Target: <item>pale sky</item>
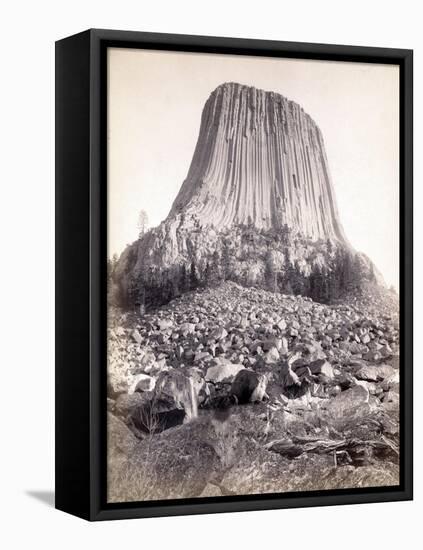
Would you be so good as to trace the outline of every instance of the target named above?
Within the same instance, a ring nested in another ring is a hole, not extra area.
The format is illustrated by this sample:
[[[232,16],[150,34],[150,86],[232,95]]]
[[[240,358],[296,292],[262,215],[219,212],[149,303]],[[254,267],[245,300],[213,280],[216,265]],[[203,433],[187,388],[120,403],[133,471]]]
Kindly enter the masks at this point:
[[[355,249],[367,253],[389,284],[399,288],[399,72],[398,66],[384,65],[220,55],[111,48],[109,52],[108,126],[108,254],[120,253],[126,245],[136,240],[138,212],[143,208],[148,214],[150,226],[155,226],[165,219],[188,171],[198,136],[202,109],[211,92],[220,84],[231,81],[279,93],[300,104],[319,126],[323,134],[341,221],[348,239]]]

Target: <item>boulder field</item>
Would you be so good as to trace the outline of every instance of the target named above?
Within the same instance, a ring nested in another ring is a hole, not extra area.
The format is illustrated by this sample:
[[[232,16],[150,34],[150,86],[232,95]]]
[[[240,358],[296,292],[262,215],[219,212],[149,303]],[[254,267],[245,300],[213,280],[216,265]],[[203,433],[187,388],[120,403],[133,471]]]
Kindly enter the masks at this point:
[[[394,301],[368,295],[331,305],[323,305],[305,297],[279,294],[256,288],[247,288],[228,281],[218,286],[187,293],[166,305],[145,314],[110,308],[108,323],[108,498],[111,502],[310,490],[399,484],[399,328],[398,309]]]

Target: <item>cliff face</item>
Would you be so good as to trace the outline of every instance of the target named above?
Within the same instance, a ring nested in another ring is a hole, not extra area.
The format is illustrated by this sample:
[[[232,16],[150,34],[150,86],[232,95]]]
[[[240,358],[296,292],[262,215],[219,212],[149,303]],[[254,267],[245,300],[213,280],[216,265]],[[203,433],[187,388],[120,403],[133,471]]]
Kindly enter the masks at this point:
[[[225,228],[240,224],[252,224],[258,229],[281,228],[284,224],[313,240],[331,238],[345,243],[345,238],[337,211],[322,135],[314,121],[299,105],[278,94],[234,83],[227,83],[220,86],[211,94],[204,107],[198,141],[187,177],[173,204],[168,220],[174,218],[178,213],[195,214],[201,225],[213,225],[218,228]]]
[[[273,290],[306,294],[319,298],[320,287],[324,287],[324,300],[328,293],[326,279],[339,292],[352,279],[376,277],[374,267],[366,257],[356,254],[347,242],[339,217],[321,131],[308,114],[297,104],[277,94],[234,83],[225,83],[212,92],[203,109],[199,136],[189,171],[165,221],[149,231],[122,254],[118,270],[125,294],[131,288],[143,287],[143,296],[154,293],[160,296],[163,289],[173,295],[199,284],[207,285],[212,280],[232,279],[243,284],[264,286]],[[191,278],[186,282],[188,271]]]

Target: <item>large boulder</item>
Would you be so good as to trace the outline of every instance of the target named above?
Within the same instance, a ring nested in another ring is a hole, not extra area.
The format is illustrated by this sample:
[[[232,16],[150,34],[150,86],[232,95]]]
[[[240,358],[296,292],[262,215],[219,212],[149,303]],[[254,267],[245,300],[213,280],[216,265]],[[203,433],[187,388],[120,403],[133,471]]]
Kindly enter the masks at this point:
[[[281,331],[285,331],[287,327],[287,323],[286,323],[285,319],[280,319],[276,324],[277,328]]]
[[[126,369],[122,367],[123,368],[109,368],[108,372],[107,381],[107,393],[109,398],[116,399],[120,395],[128,392],[128,385],[127,378]]]
[[[219,361],[217,364],[208,368],[205,377],[206,382],[219,383],[231,383],[239,372],[245,368],[242,364],[238,364],[232,363],[228,361]]]
[[[131,384],[127,393],[131,394],[135,392],[151,391],[155,388],[156,379],[146,374],[140,373],[132,378]]]
[[[207,384],[202,371],[197,367],[192,367],[187,370],[187,374],[192,381],[195,394],[197,397],[199,405],[202,403],[209,397],[210,393],[208,384]]]
[[[239,404],[259,402],[262,401],[268,397],[266,392],[267,380],[267,375],[260,375],[251,370],[243,369],[236,374],[231,386],[231,394],[236,397]]]
[[[218,341],[225,339],[228,335],[228,334],[227,330],[223,327],[219,327],[215,329],[210,333],[209,338],[213,340]]]
[[[332,366],[327,360],[323,359],[319,359],[310,363],[308,366],[312,374],[321,374],[325,376],[330,379],[334,377],[334,371]]]
[[[125,424],[119,419],[111,413],[109,411],[107,418],[108,451],[109,451],[111,457],[126,458],[132,453],[138,444],[138,440]]]
[[[265,353],[264,358],[265,363],[269,364],[273,364],[276,363],[280,360],[280,355],[278,350],[276,346],[273,346]]]
[[[333,418],[348,417],[352,417],[358,415],[362,412],[368,411],[369,395],[368,389],[360,385],[356,385],[351,388],[340,393],[326,404],[326,410]]]
[[[192,418],[198,416],[198,395],[197,388],[200,382],[187,372],[187,374],[176,369],[172,369],[161,373],[158,377],[156,382],[155,391],[156,398],[162,398],[166,401],[169,399],[175,403],[177,408],[184,410],[188,418]]]
[[[383,395],[383,406],[386,411],[399,411],[399,393],[395,391],[391,390],[390,390]]]
[[[173,321],[170,319],[160,319],[157,323],[158,328],[162,331],[164,331],[172,328],[173,326]]]
[[[285,361],[280,365],[279,382],[283,389],[288,388],[294,385],[299,386],[300,384],[300,380],[298,376],[292,369],[289,362]]]
[[[383,390],[386,391],[395,391],[399,394],[399,386],[400,380],[399,371],[394,369],[394,373],[384,379],[383,383],[381,385]]]
[[[373,382],[381,381],[391,376],[395,373],[395,369],[389,365],[368,365],[360,368],[355,374],[356,378],[360,380],[365,380]]]
[[[145,402],[145,397],[138,392],[131,394],[121,394],[117,399],[114,406],[114,411],[120,416],[126,417],[131,415],[139,406]]]

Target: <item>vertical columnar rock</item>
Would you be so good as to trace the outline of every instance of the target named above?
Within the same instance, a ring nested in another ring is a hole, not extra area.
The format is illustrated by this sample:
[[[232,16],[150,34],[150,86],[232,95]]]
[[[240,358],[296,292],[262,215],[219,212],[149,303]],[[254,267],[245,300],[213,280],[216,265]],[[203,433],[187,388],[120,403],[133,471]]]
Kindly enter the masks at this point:
[[[198,141],[187,177],[173,204],[168,220],[182,212],[195,215],[202,226],[213,225],[219,229],[239,224],[252,224],[258,229],[281,228],[284,224],[313,240],[331,238],[342,242],[346,241],[339,218],[321,131],[309,115],[297,104],[278,94],[234,83],[225,83],[212,92],[204,107]]]

